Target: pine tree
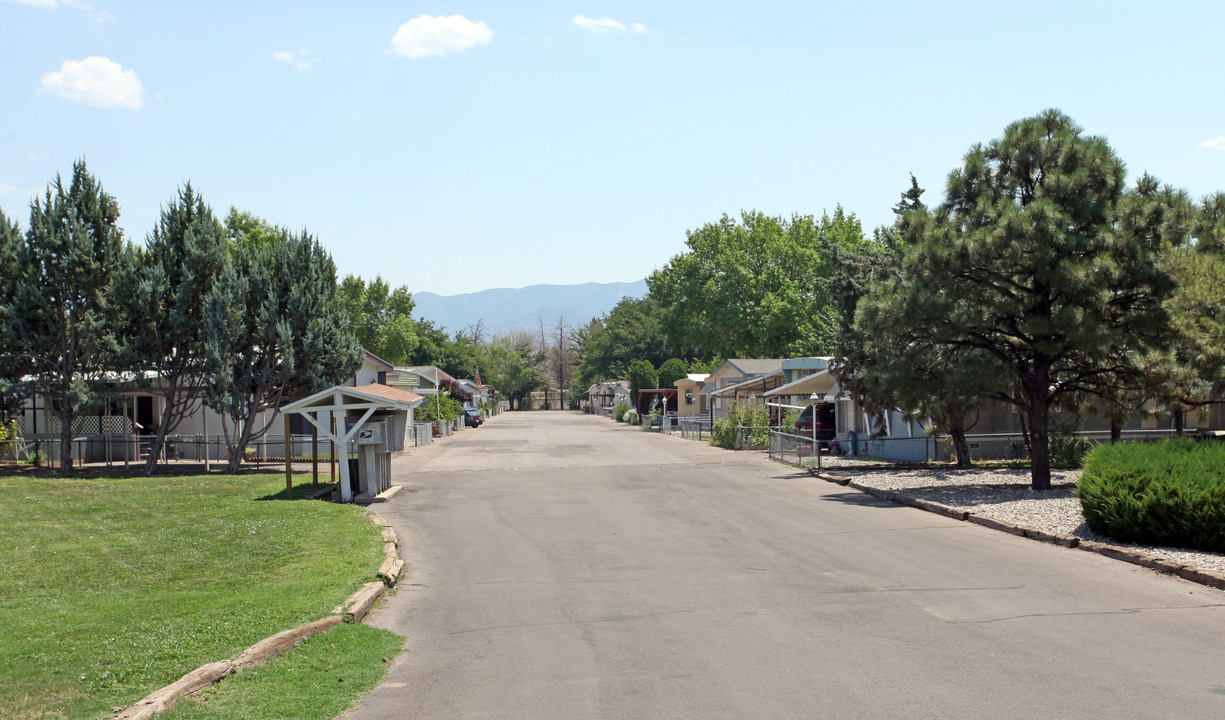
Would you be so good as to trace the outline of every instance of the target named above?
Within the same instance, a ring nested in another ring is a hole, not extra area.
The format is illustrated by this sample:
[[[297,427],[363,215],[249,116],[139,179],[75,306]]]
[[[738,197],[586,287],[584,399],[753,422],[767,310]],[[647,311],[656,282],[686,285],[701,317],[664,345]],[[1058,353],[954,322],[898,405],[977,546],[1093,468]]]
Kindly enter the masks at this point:
[[[907,248],[900,289],[909,321],[924,331],[933,345],[974,350],[992,357],[1002,372],[990,397],[1015,405],[1024,415],[1030,433],[1033,489],[1049,489],[1049,410],[1057,403],[1083,396],[1107,396],[1139,374],[1137,347],[1163,348],[1169,341],[1168,316],[1162,305],[1175,285],[1159,263],[1161,244],[1157,238],[1115,231],[1115,223],[1124,184],[1124,165],[1103,138],[1085,136],[1080,127],[1056,109],[1008,125],[1001,138],[972,148],[948,179],[946,202],[934,212],[925,214],[913,245]]]
[[[124,314],[129,321],[124,346],[130,366],[152,371],[156,377],[152,390],[164,397],[163,410],[146,466],[146,472],[152,472],[167,436],[175,430],[183,419],[200,408],[203,398],[203,389],[209,380],[204,355],[204,302],[229,260],[230,246],[225,229],[189,182],[162,212],[159,221],[147,238],[145,252],[138,254],[135,272],[129,273],[128,287],[120,295],[128,310]]]
[[[263,436],[275,422],[275,415],[260,426],[261,413],[348,379],[361,365],[362,352],[348,325],[348,318],[338,298],[334,263],[329,255],[308,234],[292,234],[280,229],[274,233],[263,227],[258,242],[244,242],[241,237],[233,249],[233,261],[223,271],[205,303],[205,351],[214,380],[204,402],[223,415],[223,430],[230,455],[229,469],[236,472],[249,442]]]
[[[30,391],[44,395],[60,424],[60,465],[63,472],[71,471],[73,419],[99,405],[114,377],[112,371],[118,351],[116,328],[120,320],[112,297],[116,281],[126,265],[125,254],[130,252],[117,225],[119,206],[81,162],[75,164],[67,187],[59,176],[47,189],[44,200],[33,202],[25,242],[18,246],[10,307],[10,335],[17,351],[29,364],[32,381]]]
[[[29,373],[29,363],[22,352],[19,339],[12,330],[11,317],[16,278],[18,273],[17,255],[23,239],[18,224],[11,222],[0,210],[0,428],[6,427],[19,410],[25,396],[21,381]]]
[[[970,466],[971,458],[967,436],[991,380],[999,376],[988,356],[978,350],[934,344],[927,330],[908,318],[901,261],[904,246],[920,237],[925,206],[920,199],[923,191],[912,174],[911,185],[894,208],[897,220],[893,226],[878,228],[870,245],[854,249],[833,245],[828,249],[828,261],[835,271],[828,288],[840,315],[840,338],[833,368],[840,387],[854,395],[882,427],[887,412],[900,407],[909,416],[933,422],[933,430],[950,435],[959,466]]]

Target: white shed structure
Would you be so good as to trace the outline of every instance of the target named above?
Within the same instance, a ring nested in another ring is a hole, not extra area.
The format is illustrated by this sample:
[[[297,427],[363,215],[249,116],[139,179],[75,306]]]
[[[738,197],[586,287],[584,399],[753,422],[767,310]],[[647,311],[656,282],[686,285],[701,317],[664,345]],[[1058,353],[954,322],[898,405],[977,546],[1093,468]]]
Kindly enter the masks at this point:
[[[362,482],[360,489],[363,494],[375,495],[386,489],[390,481],[390,452],[404,449],[404,432],[412,425],[412,410],[425,400],[420,395],[385,385],[375,383],[356,387],[336,386],[284,406],[280,410],[285,413],[299,413],[317,429],[320,437],[332,441],[339,459],[341,500],[350,503],[353,499],[347,451],[348,443],[357,438]]]

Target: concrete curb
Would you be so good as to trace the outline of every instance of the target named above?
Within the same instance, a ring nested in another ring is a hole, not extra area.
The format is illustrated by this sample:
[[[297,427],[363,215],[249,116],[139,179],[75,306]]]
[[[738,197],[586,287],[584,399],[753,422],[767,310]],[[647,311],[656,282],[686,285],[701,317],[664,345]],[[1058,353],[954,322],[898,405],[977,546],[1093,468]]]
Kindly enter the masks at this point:
[[[958,520],[970,522],[999,531],[1067,548],[1084,550],[1212,587],[1225,591],[1225,574],[1206,569],[1179,564],[1142,551],[1086,540],[1073,536],[1050,532],[978,515],[938,503],[910,497],[894,491],[871,487],[855,482],[852,478],[827,474],[815,468],[808,468],[809,473],[816,478],[842,486],[852,488],[881,499],[939,514]]]
[[[178,700],[206,689],[226,678],[247,668],[264,664],[270,659],[284,654],[308,638],[327,631],[344,622],[361,622],[377,601],[386,596],[387,588],[396,585],[405,565],[398,552],[398,538],[385,519],[368,509],[367,515],[373,524],[381,526],[385,557],[376,574],[383,580],[368,583],[354,593],[328,616],[316,621],[278,633],[256,643],[245,650],[234,661],[224,660],[204,665],[188,673],[177,681],[153,692],[116,716],[116,720],[146,720],[174,706]]]

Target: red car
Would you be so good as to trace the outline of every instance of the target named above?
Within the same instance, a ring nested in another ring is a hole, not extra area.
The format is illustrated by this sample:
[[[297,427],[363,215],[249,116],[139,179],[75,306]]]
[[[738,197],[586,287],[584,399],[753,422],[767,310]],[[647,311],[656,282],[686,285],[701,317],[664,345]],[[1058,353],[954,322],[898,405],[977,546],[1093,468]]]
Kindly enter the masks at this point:
[[[813,425],[815,414],[816,421],[815,436],[823,447],[828,447],[828,442],[836,437],[836,415],[834,403],[819,403],[807,406],[801,413],[795,424],[796,432],[803,437],[812,438],[814,430]]]

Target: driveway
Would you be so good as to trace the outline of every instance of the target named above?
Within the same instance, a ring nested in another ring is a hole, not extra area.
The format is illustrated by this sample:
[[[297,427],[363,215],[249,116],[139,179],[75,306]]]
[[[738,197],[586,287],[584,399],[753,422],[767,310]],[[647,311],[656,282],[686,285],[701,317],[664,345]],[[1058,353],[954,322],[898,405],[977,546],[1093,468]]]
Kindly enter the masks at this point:
[[[754,454],[734,453],[572,412],[509,413],[397,461],[399,494],[377,509],[400,534],[408,567],[400,590],[370,621],[407,636],[407,651],[393,663],[388,676],[349,717],[359,720],[402,718],[696,718],[1225,718],[1225,593],[1088,553],[1071,551],[889,503],[820,481]]]

